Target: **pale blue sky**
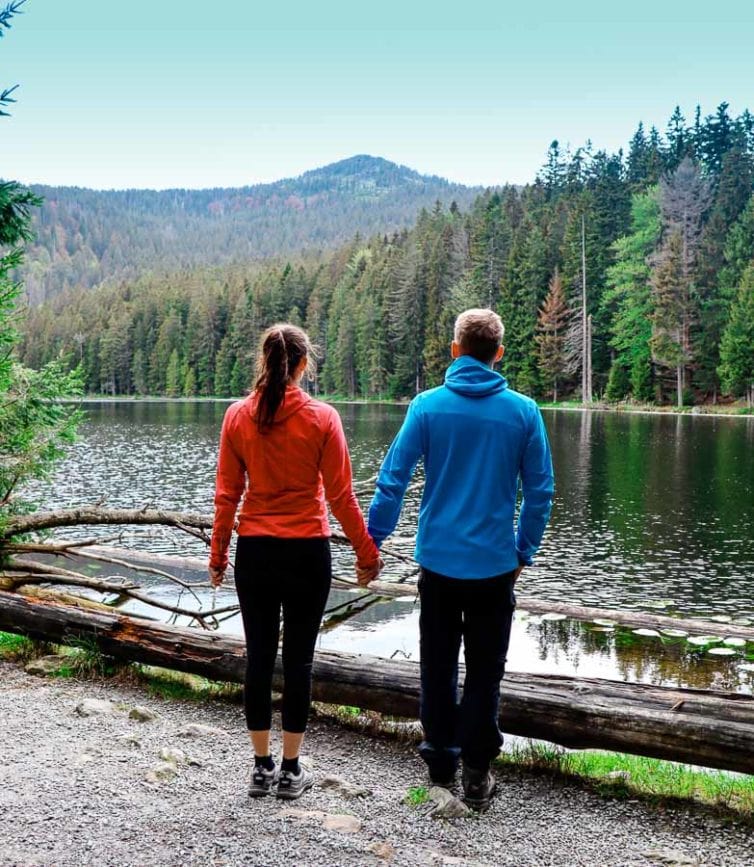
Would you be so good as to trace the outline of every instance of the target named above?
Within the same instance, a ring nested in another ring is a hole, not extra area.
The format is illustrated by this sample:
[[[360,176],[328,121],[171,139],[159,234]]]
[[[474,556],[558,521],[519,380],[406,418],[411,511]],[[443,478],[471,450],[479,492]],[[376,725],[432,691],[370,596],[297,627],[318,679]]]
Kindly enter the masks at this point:
[[[168,0],[128,3],[109,0],[28,0],[12,31],[0,41],[0,87],[20,83],[14,117],[0,121],[0,176],[35,182],[108,188],[236,186],[286,177],[358,153],[372,153],[467,184],[531,181],[553,137],[577,145],[590,137],[596,146],[615,149],[625,144],[640,119],[663,127],[677,102],[690,119],[698,101],[707,114],[725,99],[736,113],[754,101],[754,2],[642,0],[621,4],[583,0],[578,4],[540,0],[536,2],[409,0],[279,2]]]

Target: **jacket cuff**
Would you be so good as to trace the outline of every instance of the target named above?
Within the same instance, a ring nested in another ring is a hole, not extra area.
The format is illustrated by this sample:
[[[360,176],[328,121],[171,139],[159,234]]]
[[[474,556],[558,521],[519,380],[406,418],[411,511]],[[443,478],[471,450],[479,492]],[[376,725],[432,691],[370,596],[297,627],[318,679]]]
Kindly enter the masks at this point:
[[[519,564],[520,567],[527,566],[531,566],[533,562],[533,558],[531,555],[527,556],[522,553],[522,552],[518,550],[516,551]]]

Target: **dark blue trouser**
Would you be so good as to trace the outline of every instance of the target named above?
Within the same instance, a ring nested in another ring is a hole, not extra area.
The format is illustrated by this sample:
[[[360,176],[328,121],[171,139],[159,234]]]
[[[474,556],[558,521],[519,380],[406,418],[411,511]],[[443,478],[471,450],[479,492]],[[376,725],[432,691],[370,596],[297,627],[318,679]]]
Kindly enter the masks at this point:
[[[419,581],[420,605],[421,694],[420,716],[425,738],[418,749],[434,780],[446,780],[454,774],[460,755],[467,766],[484,771],[498,754],[503,741],[498,725],[500,683],[503,677],[515,603],[513,572],[484,579],[458,579],[444,576],[422,568]],[[458,703],[458,661],[463,637],[466,671],[462,697]]]

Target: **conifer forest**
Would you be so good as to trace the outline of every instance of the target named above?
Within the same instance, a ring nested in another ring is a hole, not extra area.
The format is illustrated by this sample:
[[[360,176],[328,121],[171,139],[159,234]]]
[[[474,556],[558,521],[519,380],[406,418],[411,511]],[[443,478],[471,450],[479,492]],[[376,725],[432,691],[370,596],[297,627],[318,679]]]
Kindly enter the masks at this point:
[[[538,176],[524,187],[502,186],[422,207],[411,227],[356,235],[338,247],[310,247],[286,257],[211,259],[177,268],[157,258],[139,273],[106,275],[97,286],[69,285],[29,306],[20,353],[22,362],[36,369],[57,358],[70,368],[80,367],[86,392],[111,395],[238,396],[253,384],[256,345],[263,328],[283,319],[304,326],[319,348],[318,377],[311,387],[320,394],[365,398],[403,399],[443,381],[454,317],[468,306],[488,306],[499,312],[506,326],[504,373],[512,387],[545,401],[567,399],[687,405],[735,400],[754,403],[754,117],[747,110],[735,118],[724,102],[711,114],[687,118],[676,107],[664,131],[639,125],[624,152],[610,153],[586,145],[571,150],[553,140]],[[256,232],[254,225],[234,224],[227,231]],[[86,234],[85,219],[76,230]]]

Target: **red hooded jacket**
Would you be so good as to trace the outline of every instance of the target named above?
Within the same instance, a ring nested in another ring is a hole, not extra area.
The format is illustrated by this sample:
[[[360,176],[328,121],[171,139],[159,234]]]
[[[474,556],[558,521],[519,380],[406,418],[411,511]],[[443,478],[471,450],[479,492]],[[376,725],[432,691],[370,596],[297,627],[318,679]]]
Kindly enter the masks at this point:
[[[348,449],[339,415],[331,406],[313,399],[297,386],[289,386],[270,431],[260,434],[255,421],[256,398],[254,394],[229,406],[223,419],[216,480],[215,511],[211,542],[210,567],[223,570],[227,567],[229,547],[239,501],[243,497],[238,526],[238,535],[286,538],[322,538],[331,536],[325,498],[356,551],[358,566],[371,567],[379,558],[378,550],[367,532],[364,520],[352,488],[352,472]]]

